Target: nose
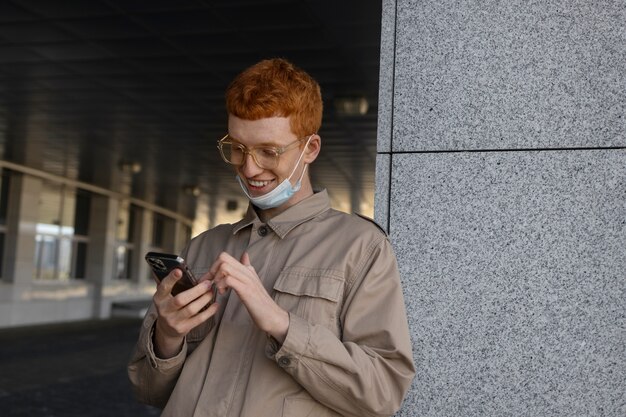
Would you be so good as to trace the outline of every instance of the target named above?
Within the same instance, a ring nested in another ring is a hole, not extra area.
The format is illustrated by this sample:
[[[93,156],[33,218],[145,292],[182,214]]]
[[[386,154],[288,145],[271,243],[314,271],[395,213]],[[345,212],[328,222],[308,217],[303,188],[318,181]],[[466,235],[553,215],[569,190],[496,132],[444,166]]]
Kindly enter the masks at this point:
[[[261,173],[264,170],[259,167],[254,159],[250,153],[247,153],[244,158],[244,162],[240,169],[244,176],[250,178]]]

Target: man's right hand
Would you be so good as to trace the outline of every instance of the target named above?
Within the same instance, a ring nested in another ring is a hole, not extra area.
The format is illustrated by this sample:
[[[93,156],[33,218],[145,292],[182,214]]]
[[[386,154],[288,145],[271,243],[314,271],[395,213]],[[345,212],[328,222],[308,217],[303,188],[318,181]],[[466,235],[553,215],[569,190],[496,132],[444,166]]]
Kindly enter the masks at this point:
[[[159,283],[153,298],[158,314],[153,341],[155,354],[160,358],[167,359],[177,355],[182,347],[185,336],[195,327],[204,322],[214,315],[220,306],[216,303],[211,304],[207,309],[202,310],[213,298],[211,281],[205,280],[193,287],[174,296],[171,295],[171,291],[175,284],[182,276],[182,272],[178,269],[174,269],[168,276]]]

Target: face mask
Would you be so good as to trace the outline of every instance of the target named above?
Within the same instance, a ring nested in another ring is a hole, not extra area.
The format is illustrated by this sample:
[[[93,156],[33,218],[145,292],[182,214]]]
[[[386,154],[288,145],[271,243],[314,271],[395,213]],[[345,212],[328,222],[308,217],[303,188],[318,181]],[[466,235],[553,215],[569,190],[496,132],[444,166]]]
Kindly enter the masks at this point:
[[[309,138],[292,172],[289,177],[283,181],[275,188],[262,196],[254,197],[249,194],[247,188],[239,175],[235,176],[243,191],[252,203],[257,207],[263,210],[271,208],[275,208],[280,206],[289,200],[301,187],[301,181],[307,169],[307,165],[304,166],[303,172],[300,178],[294,187],[291,183],[290,180],[297,168],[303,156],[310,139]]]

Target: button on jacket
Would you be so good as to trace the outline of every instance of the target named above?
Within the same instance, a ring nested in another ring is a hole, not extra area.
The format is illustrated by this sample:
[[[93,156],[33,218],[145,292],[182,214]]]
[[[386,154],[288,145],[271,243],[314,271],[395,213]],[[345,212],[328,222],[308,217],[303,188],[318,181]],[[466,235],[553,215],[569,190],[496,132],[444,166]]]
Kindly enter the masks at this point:
[[[143,323],[139,340],[129,366],[129,375],[139,401],[165,408],[162,416],[360,416],[390,416],[398,410],[415,372],[403,298],[395,256],[386,235],[371,221],[331,209],[326,191],[321,191],[289,208],[264,224],[250,206],[244,219],[234,224],[221,225],[194,238],[182,254],[197,277],[204,274],[223,250],[239,260],[244,251],[249,252],[251,262],[267,290],[278,304],[289,313],[290,322],[287,335],[282,345],[257,328],[235,292],[231,290],[217,298],[221,306],[215,316],[189,333],[178,356],[163,360],[155,355],[152,343],[153,326],[157,316],[153,305]]]

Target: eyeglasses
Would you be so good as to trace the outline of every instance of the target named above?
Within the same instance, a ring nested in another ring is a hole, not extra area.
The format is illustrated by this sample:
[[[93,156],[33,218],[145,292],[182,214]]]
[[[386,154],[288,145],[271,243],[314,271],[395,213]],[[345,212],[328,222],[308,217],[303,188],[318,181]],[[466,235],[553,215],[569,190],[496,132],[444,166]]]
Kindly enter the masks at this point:
[[[246,154],[251,155],[257,166],[263,169],[272,169],[277,166],[281,155],[310,136],[301,138],[283,147],[265,146],[253,147],[249,148],[235,141],[228,135],[219,140],[217,146],[224,161],[235,166],[243,166],[246,159]]]

